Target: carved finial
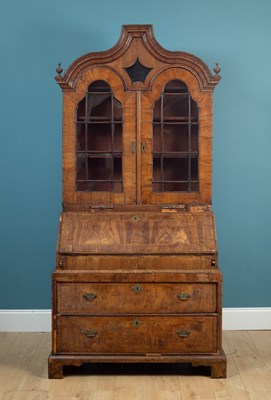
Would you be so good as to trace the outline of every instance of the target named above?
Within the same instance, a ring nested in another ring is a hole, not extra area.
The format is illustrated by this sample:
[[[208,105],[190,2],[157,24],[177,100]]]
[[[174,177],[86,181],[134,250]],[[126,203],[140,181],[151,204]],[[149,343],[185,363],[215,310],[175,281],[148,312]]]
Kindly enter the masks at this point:
[[[215,63],[215,68],[212,70],[214,71],[216,76],[219,76],[219,74],[221,70],[220,66],[219,68],[219,63]]]
[[[56,72],[58,73],[58,77],[61,77],[61,72],[62,74],[63,70],[61,67],[61,63],[58,63],[58,68],[57,66]]]

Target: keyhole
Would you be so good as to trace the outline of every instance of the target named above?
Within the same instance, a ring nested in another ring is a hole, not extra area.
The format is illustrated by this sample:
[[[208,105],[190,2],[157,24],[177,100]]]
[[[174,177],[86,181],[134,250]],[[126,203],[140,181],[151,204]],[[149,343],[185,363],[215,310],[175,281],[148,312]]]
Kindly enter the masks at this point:
[[[141,285],[140,284],[136,284],[131,288],[135,293],[139,293],[143,291],[143,289]]]
[[[132,322],[133,327],[136,327],[137,328],[142,325],[142,321],[137,318]]]

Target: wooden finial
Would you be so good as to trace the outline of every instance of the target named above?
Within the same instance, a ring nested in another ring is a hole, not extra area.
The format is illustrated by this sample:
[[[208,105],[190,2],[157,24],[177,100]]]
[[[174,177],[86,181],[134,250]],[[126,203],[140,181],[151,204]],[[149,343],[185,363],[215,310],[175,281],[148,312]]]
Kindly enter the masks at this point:
[[[212,70],[214,71],[216,76],[218,76],[221,70],[220,66],[219,68],[219,63],[215,63],[215,68]]]
[[[58,77],[61,77],[61,72],[62,74],[63,70],[61,67],[61,63],[58,63],[58,68],[57,66],[56,72],[58,73]]]

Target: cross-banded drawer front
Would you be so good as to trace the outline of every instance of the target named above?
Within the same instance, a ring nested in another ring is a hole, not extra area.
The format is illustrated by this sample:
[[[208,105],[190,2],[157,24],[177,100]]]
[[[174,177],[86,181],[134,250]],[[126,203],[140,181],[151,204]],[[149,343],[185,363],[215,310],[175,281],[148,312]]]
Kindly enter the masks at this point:
[[[198,312],[211,313],[216,312],[216,283],[123,283],[119,284],[113,283],[59,283],[57,290],[57,312],[60,314],[113,314],[153,313],[191,313]]]
[[[149,316],[139,316],[92,317],[67,316],[59,317],[57,324],[58,328],[57,345],[57,352],[62,353],[82,353],[86,354],[95,353],[126,353],[135,354],[158,353],[162,354],[171,353],[215,353],[217,350],[217,341],[216,332],[217,318],[214,316],[183,316],[177,317]]]

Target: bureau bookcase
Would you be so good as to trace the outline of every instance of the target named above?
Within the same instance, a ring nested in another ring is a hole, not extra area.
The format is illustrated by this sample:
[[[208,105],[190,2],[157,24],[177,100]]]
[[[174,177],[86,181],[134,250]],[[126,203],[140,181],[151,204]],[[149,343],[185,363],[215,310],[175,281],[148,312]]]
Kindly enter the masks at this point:
[[[63,75],[59,64],[56,79],[63,92],[63,211],[60,217],[55,269],[52,275],[52,351],[49,357],[49,378],[62,378],[64,366],[104,362],[123,363],[190,363],[194,366],[210,366],[212,378],[226,377],[226,359],[222,349],[222,276],[219,270],[214,216],[211,208],[212,198],[212,93],[220,78],[218,64],[214,69],[214,75],[199,58],[184,52],[164,50],[156,41],[151,25],[124,25],[118,44],[109,50],[86,54],[74,62]]]

